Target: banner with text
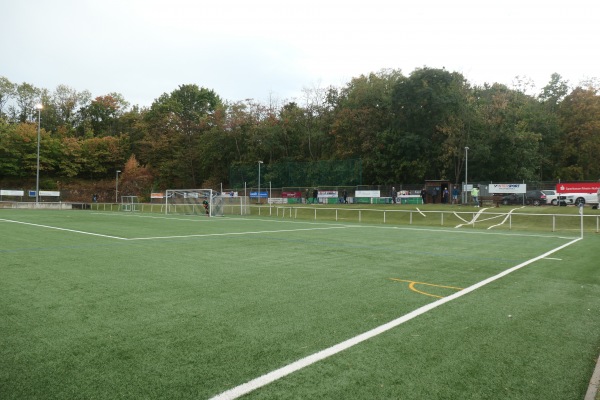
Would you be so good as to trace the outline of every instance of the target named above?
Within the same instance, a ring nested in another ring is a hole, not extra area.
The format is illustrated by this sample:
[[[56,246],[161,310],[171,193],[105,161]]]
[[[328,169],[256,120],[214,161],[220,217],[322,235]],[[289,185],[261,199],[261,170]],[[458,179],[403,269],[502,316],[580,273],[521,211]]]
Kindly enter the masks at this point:
[[[559,193],[597,193],[598,189],[600,189],[600,182],[592,182],[590,183],[558,183],[556,186],[556,191]]]
[[[518,194],[526,192],[526,184],[489,184],[489,194]]]

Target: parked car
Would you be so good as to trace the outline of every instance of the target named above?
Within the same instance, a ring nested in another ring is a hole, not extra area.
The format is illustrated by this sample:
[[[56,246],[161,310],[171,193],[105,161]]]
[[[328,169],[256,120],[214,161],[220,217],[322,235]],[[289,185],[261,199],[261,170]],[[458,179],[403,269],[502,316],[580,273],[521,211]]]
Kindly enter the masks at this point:
[[[575,205],[579,206],[581,204],[587,204],[594,205],[599,204],[600,200],[597,193],[570,193],[568,194],[561,194],[557,197],[557,201],[563,205]]]
[[[501,201],[503,205],[516,204],[522,204],[538,206],[546,204],[546,194],[539,190],[534,190],[532,191],[528,191],[524,194],[511,194],[503,196]]]
[[[558,205],[558,195],[556,191],[554,190],[542,190],[540,191],[546,195],[546,204],[550,204],[555,206]]]

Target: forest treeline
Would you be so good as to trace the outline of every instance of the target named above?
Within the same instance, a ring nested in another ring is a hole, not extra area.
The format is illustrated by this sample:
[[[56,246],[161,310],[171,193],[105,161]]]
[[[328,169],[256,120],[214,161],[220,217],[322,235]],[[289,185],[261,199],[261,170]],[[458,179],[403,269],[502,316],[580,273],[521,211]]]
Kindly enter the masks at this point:
[[[40,174],[43,188],[51,189],[55,181],[112,179],[118,169],[138,183],[140,190],[228,186],[230,166],[256,164],[259,159],[266,165],[283,162],[361,159],[363,184],[421,183],[426,179],[446,179],[460,183],[464,175],[465,155],[468,146],[469,181],[505,182],[555,180],[600,180],[600,99],[597,86],[592,83],[572,87],[557,74],[552,75],[548,84],[536,95],[528,94],[524,88],[511,88],[498,83],[472,86],[461,73],[424,67],[406,76],[398,70],[384,70],[354,78],[344,86],[304,90],[301,98],[279,104],[264,104],[253,100],[225,101],[213,90],[187,83],[157,98],[150,107],[131,106],[118,92],[93,98],[88,91],[79,92],[63,84],[51,91],[25,83],[16,84],[0,76],[0,178],[15,181],[36,178],[38,114],[40,118]]]

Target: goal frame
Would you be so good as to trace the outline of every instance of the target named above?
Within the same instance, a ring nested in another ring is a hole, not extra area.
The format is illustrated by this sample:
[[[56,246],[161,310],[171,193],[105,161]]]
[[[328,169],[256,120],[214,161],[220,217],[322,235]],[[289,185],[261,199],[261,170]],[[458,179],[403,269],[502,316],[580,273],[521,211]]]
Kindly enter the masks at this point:
[[[167,189],[165,193],[165,214],[205,215],[209,217],[219,216],[223,215],[222,207],[219,206],[219,198],[214,190],[210,189]],[[204,200],[208,203],[205,207]]]
[[[138,199],[138,196],[121,196],[121,211],[133,212],[140,211],[140,207]]]

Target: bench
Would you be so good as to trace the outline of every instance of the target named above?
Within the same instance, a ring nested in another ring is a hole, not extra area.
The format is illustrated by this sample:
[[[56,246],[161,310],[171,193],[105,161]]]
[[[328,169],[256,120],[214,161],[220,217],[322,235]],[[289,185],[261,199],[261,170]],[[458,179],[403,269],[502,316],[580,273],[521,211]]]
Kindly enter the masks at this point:
[[[479,197],[479,201],[481,206],[487,205],[488,206],[492,206],[499,207],[502,201],[502,195],[492,195],[490,196],[481,196]]]

